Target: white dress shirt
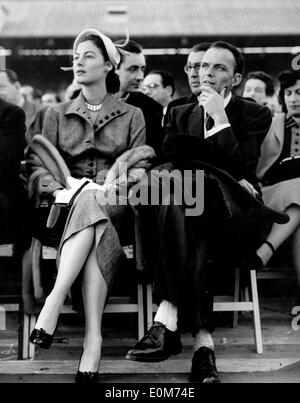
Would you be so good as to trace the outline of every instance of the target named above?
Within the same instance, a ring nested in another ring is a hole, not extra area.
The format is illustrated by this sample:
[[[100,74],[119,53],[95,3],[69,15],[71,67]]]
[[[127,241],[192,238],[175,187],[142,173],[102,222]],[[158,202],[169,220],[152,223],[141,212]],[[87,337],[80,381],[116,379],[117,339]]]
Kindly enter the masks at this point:
[[[207,114],[205,110],[204,111],[204,128],[205,138],[207,138],[213,135],[222,130],[231,126],[230,123],[226,123],[221,125],[215,126],[211,129],[208,131],[206,130],[206,126],[205,124],[207,116]],[[226,109],[226,107],[229,103],[232,97],[232,93],[230,92],[228,96],[225,98],[224,99],[224,106]]]

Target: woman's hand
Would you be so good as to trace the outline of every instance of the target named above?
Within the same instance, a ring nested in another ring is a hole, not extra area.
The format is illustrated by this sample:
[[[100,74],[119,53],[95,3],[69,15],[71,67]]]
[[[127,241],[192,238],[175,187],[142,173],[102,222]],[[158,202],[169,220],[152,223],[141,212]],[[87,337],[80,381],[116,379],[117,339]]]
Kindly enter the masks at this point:
[[[54,191],[52,195],[55,200],[57,196],[59,192],[60,192],[64,189],[59,189],[55,191]]]
[[[239,184],[247,190],[253,197],[257,197],[259,194],[252,184],[245,179],[243,179],[239,181]]]

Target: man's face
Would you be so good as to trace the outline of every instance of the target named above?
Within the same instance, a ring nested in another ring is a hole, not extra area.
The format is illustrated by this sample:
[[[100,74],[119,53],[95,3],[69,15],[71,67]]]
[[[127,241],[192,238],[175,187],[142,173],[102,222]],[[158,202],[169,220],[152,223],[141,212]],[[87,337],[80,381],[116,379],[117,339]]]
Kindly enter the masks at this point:
[[[150,74],[145,77],[145,78],[142,84],[142,92],[152,98],[163,106],[167,106],[171,99],[171,94],[172,90],[170,86],[164,87],[162,83],[162,79],[160,75],[158,74]]]
[[[7,76],[6,72],[0,72],[0,97],[7,101],[12,103],[17,104],[18,100],[19,92],[19,84],[17,83],[12,84],[9,80]]]
[[[262,80],[258,79],[250,78],[245,84],[245,85],[243,93],[243,97],[249,97],[255,100],[258,104],[263,105],[267,104],[266,85]]]
[[[48,105],[52,105],[57,104],[57,100],[55,94],[53,93],[46,93],[42,96],[41,100],[42,104]]]
[[[185,71],[187,75],[190,88],[192,93],[197,96],[199,95],[200,91],[199,86],[200,88],[199,72],[202,60],[205,53],[205,51],[194,52],[192,51],[188,57],[186,66],[185,67]]]
[[[284,94],[285,103],[287,107],[288,115],[292,116],[296,118],[300,118],[300,80],[297,80],[296,84],[291,87],[285,89]]]
[[[120,81],[120,90],[123,94],[133,92],[137,92],[140,88],[142,82],[144,78],[144,74],[146,67],[145,56],[141,53],[139,54],[135,53],[131,53],[125,56],[119,67],[116,71],[116,74],[118,74]]]
[[[233,55],[229,50],[221,48],[210,48],[205,54],[202,60],[201,67],[199,73],[200,81],[200,85],[209,85],[214,89],[220,94],[225,87],[225,97],[229,94],[233,86],[237,86],[241,80],[241,75],[235,72],[235,68],[236,64],[235,59]]]

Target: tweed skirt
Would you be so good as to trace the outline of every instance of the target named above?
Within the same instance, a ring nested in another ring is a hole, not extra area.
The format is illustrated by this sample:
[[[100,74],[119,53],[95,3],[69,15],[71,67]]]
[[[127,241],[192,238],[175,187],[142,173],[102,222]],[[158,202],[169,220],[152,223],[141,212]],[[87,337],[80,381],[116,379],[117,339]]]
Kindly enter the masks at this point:
[[[115,205],[107,204],[105,205],[102,192],[97,190],[88,190],[81,193],[76,200],[70,210],[61,240],[57,260],[57,265],[59,266],[60,257],[63,246],[67,240],[76,234],[85,229],[93,226],[95,230],[96,258],[99,268],[104,278],[109,289],[111,289],[112,281],[124,258],[124,254],[119,237],[119,233],[121,230],[121,222],[124,215],[128,214],[129,206],[117,204]]]
[[[279,211],[284,211],[292,205],[300,206],[300,178],[296,178],[294,179],[288,180],[277,183],[271,186],[267,186],[262,189],[262,195],[264,203],[269,207]]]

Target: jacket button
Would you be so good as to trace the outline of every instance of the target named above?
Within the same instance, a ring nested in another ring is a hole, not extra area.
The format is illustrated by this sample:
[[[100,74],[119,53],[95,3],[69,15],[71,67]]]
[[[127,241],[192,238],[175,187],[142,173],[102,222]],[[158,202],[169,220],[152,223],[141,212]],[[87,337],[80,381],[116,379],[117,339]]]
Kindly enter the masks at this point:
[[[89,167],[94,167],[94,161],[93,163],[92,161],[87,164]]]
[[[107,116],[106,114],[105,119],[108,120],[109,118],[108,114]]]
[[[115,116],[115,112],[112,112],[111,115],[112,116],[114,117]]]
[[[100,125],[103,124],[103,120],[101,119],[99,122]]]
[[[93,176],[94,175],[94,171],[93,170],[89,170],[88,169],[87,174]]]

